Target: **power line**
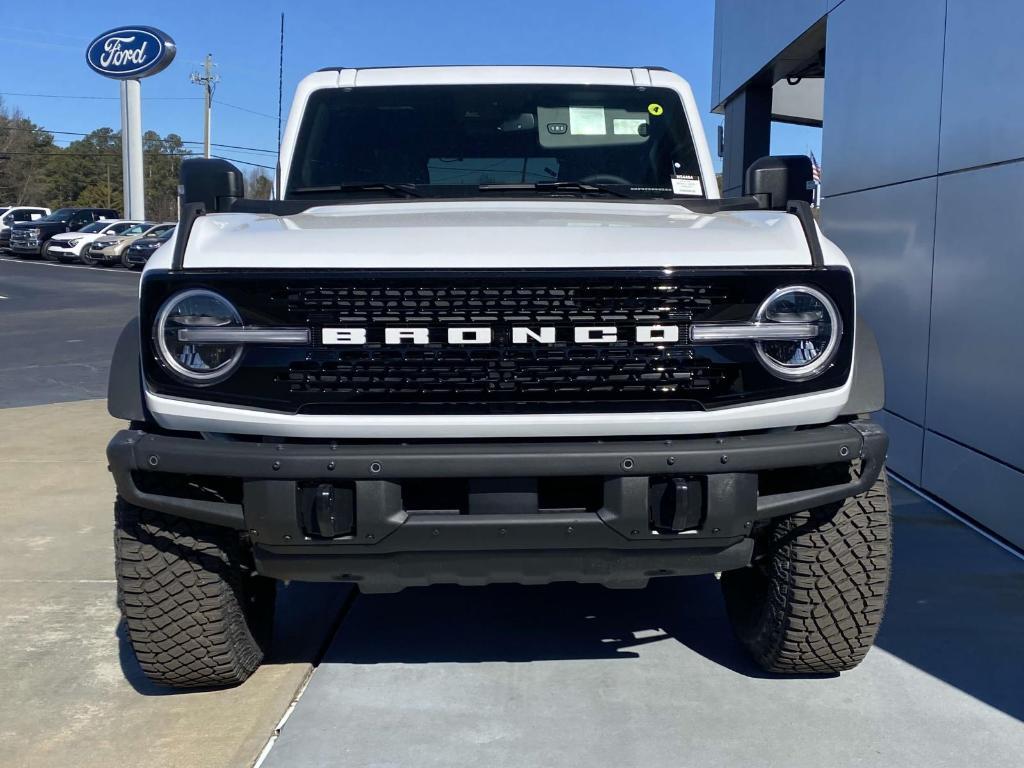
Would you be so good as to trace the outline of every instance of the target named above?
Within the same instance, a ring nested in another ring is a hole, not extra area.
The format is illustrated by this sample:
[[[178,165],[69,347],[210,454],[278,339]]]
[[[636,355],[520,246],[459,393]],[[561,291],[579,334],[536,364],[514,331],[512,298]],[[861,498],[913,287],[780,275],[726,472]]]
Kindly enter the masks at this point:
[[[5,131],[36,132],[65,135],[86,137],[92,135],[92,133],[65,131],[43,128],[32,128],[8,127],[0,128],[0,135]],[[277,154],[274,150],[238,145],[211,143],[211,146],[223,148],[234,149],[242,151],[259,152],[273,155]],[[202,145],[203,142],[182,139],[182,144]],[[57,140],[68,141],[65,139],[54,139]],[[118,135],[115,131],[113,135]]]
[[[6,92],[0,92],[0,96],[11,96],[31,98],[46,98],[92,100],[119,100],[120,97],[108,96],[80,95],[49,94],[37,93]],[[277,116],[218,100],[218,104],[247,113],[277,120]],[[206,97],[147,97],[143,101],[171,101],[194,100],[202,100]]]
[[[222,100],[217,102],[219,105],[242,111],[251,114],[264,117],[271,119],[276,120],[276,116],[228,103]]]

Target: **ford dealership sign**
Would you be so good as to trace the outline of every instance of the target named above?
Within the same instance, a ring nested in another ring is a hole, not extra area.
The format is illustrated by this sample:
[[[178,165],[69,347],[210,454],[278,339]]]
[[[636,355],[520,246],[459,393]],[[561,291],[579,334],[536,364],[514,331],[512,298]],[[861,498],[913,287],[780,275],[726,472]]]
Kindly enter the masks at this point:
[[[110,30],[95,38],[87,48],[87,62],[91,69],[104,76],[119,79],[136,79],[156,74],[168,66],[175,56],[176,48],[172,38],[160,30],[145,26],[130,26]]]

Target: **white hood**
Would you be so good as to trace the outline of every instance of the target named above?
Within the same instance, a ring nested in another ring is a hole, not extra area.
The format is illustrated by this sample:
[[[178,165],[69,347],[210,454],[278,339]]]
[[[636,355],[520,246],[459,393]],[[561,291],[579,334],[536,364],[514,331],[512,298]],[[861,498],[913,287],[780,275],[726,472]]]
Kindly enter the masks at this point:
[[[675,203],[637,203],[551,199],[534,201],[403,201],[319,206],[295,215],[282,217],[263,214],[214,214],[199,218],[193,228],[184,260],[185,268],[367,268],[490,268],[752,266],[810,265],[810,252],[797,217],[771,210],[696,214]],[[168,268],[173,250],[170,242],[150,259],[148,269]],[[839,250],[824,242],[826,264],[847,265]]]

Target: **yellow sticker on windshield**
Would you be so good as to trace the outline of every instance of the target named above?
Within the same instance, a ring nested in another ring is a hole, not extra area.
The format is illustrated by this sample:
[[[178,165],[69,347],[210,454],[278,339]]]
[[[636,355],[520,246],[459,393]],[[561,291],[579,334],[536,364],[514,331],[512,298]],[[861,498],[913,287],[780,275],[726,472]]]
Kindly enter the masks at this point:
[[[663,108],[660,104],[654,103],[648,104],[648,112],[653,116],[659,116],[663,114]]]

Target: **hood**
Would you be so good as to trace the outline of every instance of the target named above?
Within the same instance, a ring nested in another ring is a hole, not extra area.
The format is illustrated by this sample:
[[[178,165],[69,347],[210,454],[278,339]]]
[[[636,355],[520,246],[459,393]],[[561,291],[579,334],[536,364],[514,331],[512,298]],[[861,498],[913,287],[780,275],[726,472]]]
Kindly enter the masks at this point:
[[[63,242],[71,240],[78,240],[83,239],[96,238],[96,233],[65,232],[67,233],[61,233],[54,235],[52,239],[56,241]]]
[[[750,211],[697,214],[675,203],[638,203],[551,199],[534,201],[401,201],[319,206],[291,216],[233,213],[208,215],[195,220],[184,261],[185,268],[487,268],[751,266],[809,265],[810,251],[797,217],[774,211]],[[167,268],[173,248],[161,249],[151,269]]]

